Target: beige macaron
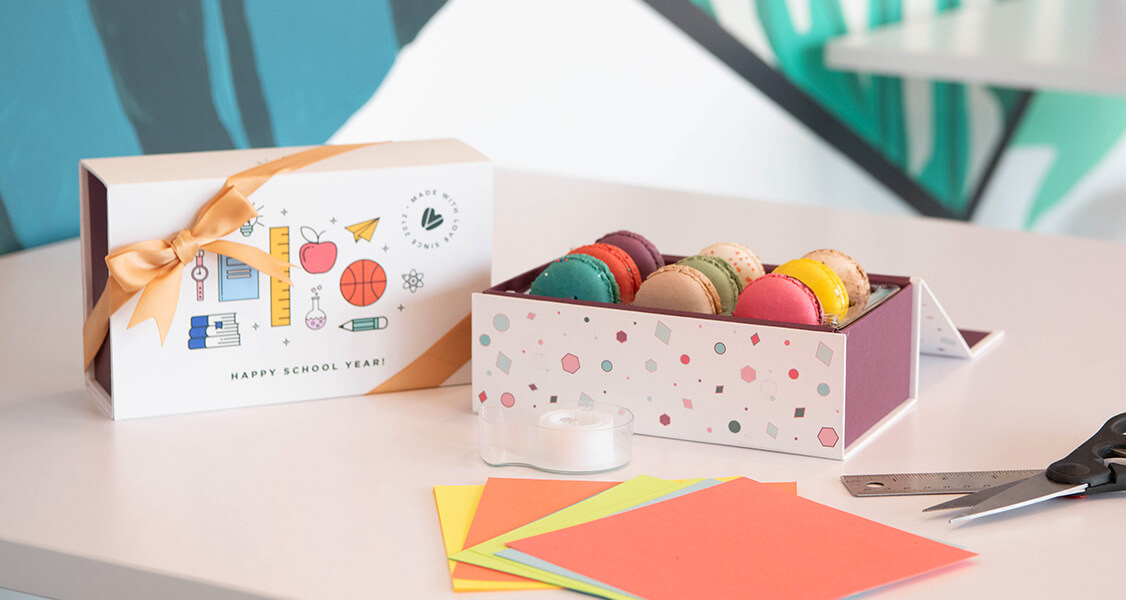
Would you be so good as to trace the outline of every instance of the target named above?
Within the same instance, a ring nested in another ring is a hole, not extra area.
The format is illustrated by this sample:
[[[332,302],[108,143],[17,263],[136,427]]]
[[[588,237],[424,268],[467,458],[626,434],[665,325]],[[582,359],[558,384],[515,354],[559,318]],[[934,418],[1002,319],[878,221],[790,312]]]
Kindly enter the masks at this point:
[[[665,266],[650,274],[641,285],[635,296],[634,306],[707,314],[721,314],[721,304],[719,296],[712,282],[698,270],[682,265],[674,264]]]
[[[849,299],[849,306],[866,305],[870,292],[870,283],[867,275],[863,268],[851,257],[836,249],[820,249],[805,254],[802,258],[815,260],[825,264],[837,274],[845,286]]]

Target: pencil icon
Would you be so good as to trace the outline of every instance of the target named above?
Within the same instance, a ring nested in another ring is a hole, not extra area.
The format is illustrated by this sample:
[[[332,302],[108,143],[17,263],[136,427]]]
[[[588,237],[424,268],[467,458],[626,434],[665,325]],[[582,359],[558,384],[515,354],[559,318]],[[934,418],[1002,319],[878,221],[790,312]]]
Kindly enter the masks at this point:
[[[388,318],[381,316],[371,317],[353,319],[342,324],[339,327],[348,331],[357,332],[361,332],[377,330],[386,328],[388,324]]]

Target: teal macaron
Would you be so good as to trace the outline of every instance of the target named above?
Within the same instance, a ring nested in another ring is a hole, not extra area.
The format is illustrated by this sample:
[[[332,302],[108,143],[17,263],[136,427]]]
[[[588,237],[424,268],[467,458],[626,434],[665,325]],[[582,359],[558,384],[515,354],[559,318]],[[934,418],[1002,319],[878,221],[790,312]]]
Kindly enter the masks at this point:
[[[693,268],[699,271],[712,282],[720,298],[722,314],[731,314],[735,307],[744,286],[742,280],[731,265],[727,262],[714,256],[696,255],[679,260],[676,264]]]
[[[620,290],[609,267],[602,260],[583,254],[570,254],[558,259],[547,266],[533,281],[529,290],[529,294],[557,298],[609,303],[620,303]]]

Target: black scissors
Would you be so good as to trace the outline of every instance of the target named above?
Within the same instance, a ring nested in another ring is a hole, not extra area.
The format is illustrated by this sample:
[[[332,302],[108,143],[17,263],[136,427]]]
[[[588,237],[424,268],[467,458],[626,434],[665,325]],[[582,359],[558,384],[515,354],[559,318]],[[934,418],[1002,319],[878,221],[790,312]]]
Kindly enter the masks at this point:
[[[949,521],[955,523],[1019,508],[1052,498],[1075,495],[1089,495],[1126,490],[1126,465],[1106,462],[1109,457],[1126,457],[1126,412],[1109,419],[1096,434],[1063,459],[1053,463],[1043,472],[1024,479],[971,494],[927,508],[925,511],[959,508],[968,509]]]

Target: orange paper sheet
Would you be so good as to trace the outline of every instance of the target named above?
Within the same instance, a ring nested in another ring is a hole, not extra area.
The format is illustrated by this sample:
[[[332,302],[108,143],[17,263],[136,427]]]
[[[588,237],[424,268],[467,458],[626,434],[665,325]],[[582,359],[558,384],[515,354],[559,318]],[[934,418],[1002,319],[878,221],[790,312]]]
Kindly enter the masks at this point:
[[[615,486],[618,482],[528,479],[489,478],[486,483],[464,544],[468,548],[538,519]],[[482,581],[509,582],[528,582],[528,579],[467,563],[457,563],[453,573],[454,578]]]
[[[760,598],[817,599],[844,597],[958,562],[976,554],[896,529],[789,494],[742,477],[717,486],[663,502],[561,530],[508,543],[510,547],[649,600],[671,599],[752,597]]]

